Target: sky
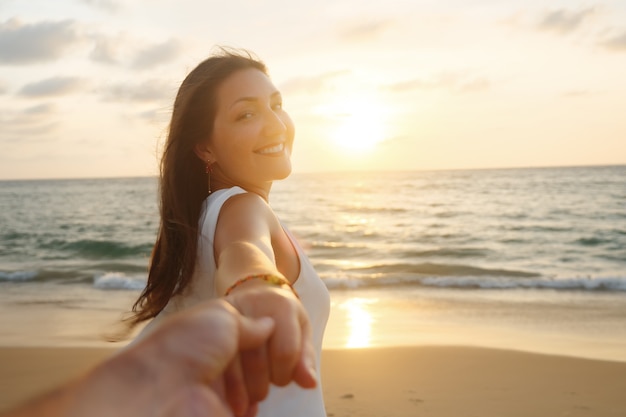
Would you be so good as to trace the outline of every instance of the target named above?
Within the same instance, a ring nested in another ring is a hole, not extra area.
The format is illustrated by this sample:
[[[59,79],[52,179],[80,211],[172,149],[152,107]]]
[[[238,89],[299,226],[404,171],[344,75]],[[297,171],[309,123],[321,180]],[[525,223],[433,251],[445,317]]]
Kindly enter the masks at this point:
[[[284,106],[296,124],[296,141],[292,158],[295,172],[351,170],[420,170],[626,164],[626,2],[622,0],[591,1],[495,0],[392,0],[368,2],[357,0],[227,0],[0,0],[0,179],[144,176],[158,174],[158,162],[177,88],[188,72],[220,46],[250,49],[268,65],[273,82],[282,91]]]

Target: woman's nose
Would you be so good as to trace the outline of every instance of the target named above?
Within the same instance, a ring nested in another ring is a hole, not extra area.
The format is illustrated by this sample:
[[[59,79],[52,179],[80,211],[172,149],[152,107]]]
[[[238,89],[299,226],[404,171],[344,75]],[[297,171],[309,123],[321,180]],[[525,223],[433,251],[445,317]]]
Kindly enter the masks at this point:
[[[267,111],[266,116],[264,120],[264,131],[265,135],[270,136],[274,136],[284,134],[287,130],[286,124],[283,120],[278,113],[271,109]]]

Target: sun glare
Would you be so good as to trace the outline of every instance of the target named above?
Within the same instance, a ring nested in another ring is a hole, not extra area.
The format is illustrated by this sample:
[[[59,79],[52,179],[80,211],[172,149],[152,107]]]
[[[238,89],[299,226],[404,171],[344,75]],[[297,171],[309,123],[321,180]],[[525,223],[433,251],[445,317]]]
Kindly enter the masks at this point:
[[[341,308],[346,310],[349,321],[349,335],[345,346],[348,348],[362,348],[370,346],[371,342],[371,328],[373,319],[366,307],[368,300],[358,298],[354,298],[344,302],[341,306]]]
[[[324,113],[332,118],[333,124],[329,137],[333,144],[343,150],[358,153],[372,151],[378,144],[384,140],[386,135],[385,122],[387,112],[379,100],[368,97],[354,97],[336,101],[324,109]]]

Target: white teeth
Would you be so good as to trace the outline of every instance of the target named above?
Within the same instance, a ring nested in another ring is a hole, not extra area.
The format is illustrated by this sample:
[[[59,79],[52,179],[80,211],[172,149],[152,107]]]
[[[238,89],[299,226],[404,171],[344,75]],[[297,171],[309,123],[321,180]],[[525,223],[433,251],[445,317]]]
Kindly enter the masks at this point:
[[[280,144],[259,150],[257,153],[262,154],[269,154],[282,152],[284,148],[284,144],[280,142]]]

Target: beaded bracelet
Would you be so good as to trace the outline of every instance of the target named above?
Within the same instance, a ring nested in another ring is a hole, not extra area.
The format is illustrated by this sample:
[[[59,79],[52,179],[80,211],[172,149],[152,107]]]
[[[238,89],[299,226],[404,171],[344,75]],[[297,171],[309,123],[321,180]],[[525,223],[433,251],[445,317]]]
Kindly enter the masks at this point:
[[[265,281],[273,285],[280,286],[287,285],[297,298],[299,298],[298,294],[289,281],[278,276],[270,274],[257,274],[248,276],[237,281],[232,285],[225,291],[225,296],[228,296],[235,288],[248,281],[255,279],[260,279]]]

